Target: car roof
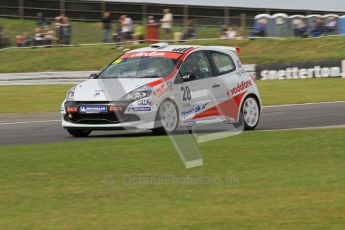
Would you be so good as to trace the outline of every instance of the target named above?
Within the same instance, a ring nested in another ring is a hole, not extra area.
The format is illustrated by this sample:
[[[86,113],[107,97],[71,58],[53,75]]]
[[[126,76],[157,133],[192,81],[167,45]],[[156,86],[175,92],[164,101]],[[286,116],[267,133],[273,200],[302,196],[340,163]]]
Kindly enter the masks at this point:
[[[167,43],[157,43],[150,45],[150,46],[132,50],[126,53],[141,52],[162,51],[165,52],[173,52],[184,53],[193,48],[193,49],[197,48],[211,50],[223,50],[232,51],[236,53],[238,52],[237,48],[236,47],[222,46],[209,46],[189,45],[170,45]]]
[[[149,46],[129,51],[127,53],[137,52],[154,51],[174,52],[178,52],[183,53],[190,49],[199,47],[201,46],[191,45],[170,45],[166,43],[157,43]]]

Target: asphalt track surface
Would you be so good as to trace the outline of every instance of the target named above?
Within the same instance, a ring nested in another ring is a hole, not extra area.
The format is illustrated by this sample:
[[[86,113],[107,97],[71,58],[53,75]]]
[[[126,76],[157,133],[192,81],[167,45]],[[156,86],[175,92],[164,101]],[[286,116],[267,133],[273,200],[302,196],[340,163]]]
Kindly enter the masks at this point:
[[[130,138],[148,136],[152,135],[151,132],[125,131],[95,131],[87,138],[73,138],[67,132],[61,128],[60,121],[60,117],[59,113],[26,113],[24,114],[0,114],[0,145],[26,144],[43,143],[51,143],[71,141],[90,140],[117,138],[126,137]],[[345,102],[329,102],[325,103],[315,103],[296,105],[289,105],[266,107],[263,110],[260,122],[257,128],[258,131],[264,131],[292,129],[314,128],[321,127],[336,127],[345,128]]]

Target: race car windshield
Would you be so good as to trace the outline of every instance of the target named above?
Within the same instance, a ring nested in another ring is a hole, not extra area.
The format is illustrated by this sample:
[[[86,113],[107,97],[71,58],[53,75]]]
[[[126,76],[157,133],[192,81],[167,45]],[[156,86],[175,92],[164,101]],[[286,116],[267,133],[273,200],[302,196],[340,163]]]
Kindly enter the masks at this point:
[[[160,54],[160,52],[155,52],[153,56],[151,53],[142,53],[125,54],[116,60],[110,65],[100,74],[100,78],[162,78],[168,76],[175,68],[176,63],[180,55],[181,54],[175,53],[171,53],[167,56],[167,52]]]

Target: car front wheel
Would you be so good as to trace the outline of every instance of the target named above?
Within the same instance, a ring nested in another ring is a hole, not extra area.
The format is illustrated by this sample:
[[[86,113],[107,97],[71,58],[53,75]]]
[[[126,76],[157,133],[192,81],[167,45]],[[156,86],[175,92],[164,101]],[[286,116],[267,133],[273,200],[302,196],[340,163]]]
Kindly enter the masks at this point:
[[[67,132],[71,135],[75,137],[87,137],[91,132],[91,130],[79,129],[67,129]]]
[[[167,100],[163,102],[159,108],[157,116],[156,122],[159,122],[159,127],[152,130],[154,134],[163,134],[175,132],[177,128],[179,123],[179,116],[178,111],[176,106],[172,101],[168,100]]]

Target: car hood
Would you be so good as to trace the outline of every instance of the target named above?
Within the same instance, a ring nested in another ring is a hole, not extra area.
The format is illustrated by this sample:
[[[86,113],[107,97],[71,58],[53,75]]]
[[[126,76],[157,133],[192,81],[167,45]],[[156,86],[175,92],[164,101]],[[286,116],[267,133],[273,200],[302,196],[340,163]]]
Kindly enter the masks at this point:
[[[136,78],[131,79],[129,78],[123,78],[119,79],[90,79],[77,85],[75,89],[74,98],[75,101],[113,101],[120,100],[124,96],[130,92],[140,87],[158,79],[159,78],[142,78],[144,79]]]

